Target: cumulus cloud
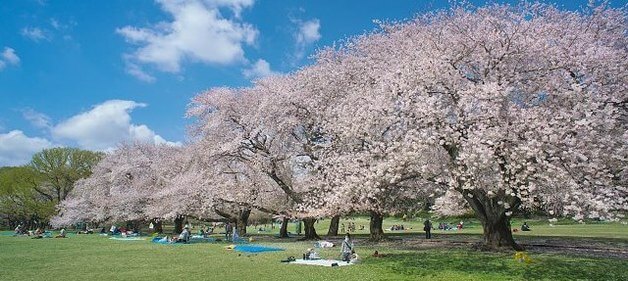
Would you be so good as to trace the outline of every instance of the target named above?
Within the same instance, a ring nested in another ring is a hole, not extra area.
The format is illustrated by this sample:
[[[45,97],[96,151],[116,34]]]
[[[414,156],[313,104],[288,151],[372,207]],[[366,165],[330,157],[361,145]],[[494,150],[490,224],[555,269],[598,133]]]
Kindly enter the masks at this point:
[[[6,46],[2,54],[2,56],[3,60],[10,64],[16,65],[19,64],[20,60],[20,58],[15,54],[15,50],[11,48],[7,47]]]
[[[27,108],[21,111],[24,118],[28,121],[34,126],[38,128],[42,128],[46,129],[51,127],[51,118],[46,115],[42,113],[36,111],[30,108]]]
[[[33,154],[47,148],[50,148],[54,146],[51,142],[45,139],[36,137],[29,137],[19,130],[14,130],[4,134],[0,134],[0,166],[16,166],[28,163],[31,159]]]
[[[0,55],[0,71],[8,65],[17,65],[20,63],[20,59],[15,52],[15,50],[9,47],[5,47],[3,51]]]
[[[254,0],[158,0],[162,10],[172,16],[172,22],[161,22],[150,27],[143,27],[127,26],[117,29],[116,32],[124,37],[127,42],[139,46],[132,53],[123,55],[127,63],[127,73],[145,81],[149,75],[139,68],[139,65],[146,64],[154,66],[161,71],[173,73],[181,72],[181,65],[184,61],[214,64],[228,64],[246,60],[244,56],[243,44],[253,44],[258,34],[257,30],[251,25],[241,21],[240,17],[242,9],[252,6]],[[225,17],[219,8],[227,8],[234,14],[230,17]]]
[[[251,65],[251,67],[242,71],[244,76],[250,79],[253,78],[262,78],[268,76],[274,75],[278,75],[279,73],[271,70],[270,65],[268,62],[263,59],[259,59],[255,64]]]
[[[241,12],[244,8],[252,6],[254,4],[255,0],[204,0],[205,3],[210,7],[214,8],[227,7],[232,10],[233,14],[234,12],[234,17],[239,18],[240,18],[241,14]]]
[[[299,26],[299,29],[296,35],[296,40],[297,44],[310,44],[319,40],[321,37],[319,30],[320,28],[320,22],[317,18],[309,21],[301,22]]]
[[[21,29],[21,35],[26,38],[31,40],[37,42],[44,40],[50,40],[50,38],[47,31],[37,27],[26,27]]]
[[[302,59],[305,55],[306,48],[311,44],[317,41],[321,38],[320,29],[320,21],[317,19],[313,19],[308,21],[296,20],[291,20],[298,25],[298,28],[294,35],[296,46],[295,59],[298,60]]]
[[[74,116],[58,124],[51,129],[52,136],[59,139],[75,141],[81,148],[93,150],[109,150],[113,148],[121,142],[132,142],[136,141],[154,143],[164,143],[172,145],[180,145],[180,143],[168,142],[145,125],[141,125],[132,124],[130,113],[136,108],[146,107],[146,104],[123,100],[110,100],[95,106],[89,111]]]

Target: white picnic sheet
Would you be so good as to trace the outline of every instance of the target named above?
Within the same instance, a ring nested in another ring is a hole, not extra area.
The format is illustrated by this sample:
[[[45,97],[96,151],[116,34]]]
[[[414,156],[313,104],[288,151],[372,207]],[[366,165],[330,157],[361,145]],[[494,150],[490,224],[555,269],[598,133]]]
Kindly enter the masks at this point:
[[[337,263],[339,267],[340,266],[345,266],[354,264],[352,263],[348,263],[344,261],[336,260],[321,259],[317,260],[310,260],[296,259],[296,261],[289,262],[289,264],[295,264],[310,265],[323,266],[327,266],[331,267],[333,263]]]

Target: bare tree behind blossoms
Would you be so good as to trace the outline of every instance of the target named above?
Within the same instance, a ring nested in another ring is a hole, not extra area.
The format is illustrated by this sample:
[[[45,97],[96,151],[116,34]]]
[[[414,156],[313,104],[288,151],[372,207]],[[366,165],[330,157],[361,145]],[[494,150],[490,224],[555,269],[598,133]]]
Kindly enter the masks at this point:
[[[626,11],[600,6],[581,12],[561,11],[549,5],[524,3],[517,6],[495,5],[479,8],[458,8],[420,17],[405,23],[383,24],[380,31],[350,40],[343,49],[322,51],[317,63],[321,70],[330,73],[344,73],[325,90],[324,85],[316,94],[333,92],[336,96],[320,109],[327,121],[325,127],[336,136],[322,168],[341,199],[358,188],[365,198],[374,197],[385,186],[402,187],[410,183],[421,189],[457,190],[482,222],[484,233],[483,246],[487,248],[510,247],[519,249],[508,227],[511,213],[520,207],[533,206],[538,207],[551,206],[562,214],[582,218],[612,219],[627,209],[627,94]]]

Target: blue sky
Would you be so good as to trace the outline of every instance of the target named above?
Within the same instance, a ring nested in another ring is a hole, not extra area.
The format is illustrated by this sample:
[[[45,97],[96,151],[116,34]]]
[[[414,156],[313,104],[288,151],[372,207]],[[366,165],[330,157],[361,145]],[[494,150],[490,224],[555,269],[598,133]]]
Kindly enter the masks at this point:
[[[136,140],[176,144],[185,142],[185,127],[191,122],[184,117],[186,106],[192,96],[215,86],[246,86],[255,78],[280,73],[288,73],[310,63],[308,57],[318,48],[375,29],[374,20],[402,20],[411,18],[415,14],[446,7],[449,1],[370,1],[358,0],[336,1],[186,0],[133,1],[125,0],[91,1],[59,0],[4,0],[0,5],[0,145],[0,166],[26,164],[35,152],[54,146],[70,146],[94,150],[109,150],[119,142]],[[556,1],[566,9],[578,9],[588,1]]]

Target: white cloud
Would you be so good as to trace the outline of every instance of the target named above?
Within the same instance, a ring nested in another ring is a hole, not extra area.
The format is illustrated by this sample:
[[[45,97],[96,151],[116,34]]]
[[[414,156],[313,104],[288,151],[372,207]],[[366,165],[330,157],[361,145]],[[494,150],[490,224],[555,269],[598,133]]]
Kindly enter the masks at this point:
[[[254,4],[255,0],[205,0],[205,2],[212,6],[217,7],[226,6],[230,8],[234,13],[235,17],[240,18],[242,9],[248,7],[252,6]]]
[[[145,72],[136,64],[129,61],[127,61],[125,71],[132,76],[136,77],[137,79],[145,82],[150,83],[154,82],[156,80],[155,77]]]
[[[2,53],[2,57],[4,61],[10,64],[16,65],[19,64],[20,60],[20,58],[15,54],[15,50],[11,48],[7,47],[6,46],[4,50]]]
[[[33,154],[47,148],[55,146],[49,141],[45,139],[36,137],[27,137],[22,131],[14,130],[4,134],[0,134],[0,166],[14,166],[26,164],[31,160]]]
[[[59,21],[54,18],[52,18],[50,19],[50,23],[56,30],[60,30],[63,26]]]
[[[37,27],[26,27],[21,29],[21,35],[27,38],[36,42],[38,42],[42,40],[50,40],[50,38],[46,31],[41,29]]]
[[[137,65],[144,64],[150,64],[165,72],[177,73],[181,71],[181,65],[184,61],[214,64],[229,64],[240,61],[245,61],[243,44],[253,44],[258,34],[257,30],[251,25],[240,20],[241,9],[253,6],[253,0],[238,0],[234,1],[222,0],[159,0],[162,10],[171,15],[173,19],[169,22],[161,22],[151,27],[141,27],[127,26],[117,29],[116,32],[124,37],[128,42],[139,46],[132,54],[125,55],[126,63],[136,64],[135,71],[133,66],[127,67],[127,72],[141,79],[146,76],[135,74],[144,73]],[[235,16],[229,18],[225,17],[221,12],[220,7],[225,7],[231,10]]]
[[[301,59],[305,56],[306,48],[311,44],[317,41],[321,38],[320,29],[320,21],[317,19],[313,19],[308,21],[296,20],[292,20],[292,22],[298,25],[298,28],[294,35],[296,44],[295,58],[297,61]]]
[[[137,141],[155,143],[167,143],[173,145],[179,145],[180,143],[168,142],[145,125],[137,125],[131,123],[131,119],[130,112],[136,108],[141,107],[146,107],[146,104],[123,100],[110,100],[95,106],[89,111],[78,114],[56,125],[51,130],[53,137],[60,139],[75,141],[81,148],[93,150],[109,150],[113,148],[121,142]]]
[[[36,111],[30,108],[27,108],[21,111],[24,118],[28,121],[34,126],[38,128],[42,128],[47,129],[51,127],[51,121],[50,117],[42,113]]]
[[[312,20],[299,23],[299,29],[296,35],[297,44],[310,44],[319,40],[321,37],[319,30],[320,28],[320,22],[317,18]]]
[[[262,78],[268,76],[275,75],[279,75],[280,73],[271,70],[268,62],[262,59],[259,59],[256,63],[251,66],[251,68],[245,69],[243,71],[244,76],[250,79],[251,78]]]
[[[15,50],[9,47],[5,47],[3,52],[1,53],[0,54],[0,70],[2,70],[8,65],[17,65],[20,63],[20,59],[15,52]]]
[[[74,27],[78,25],[76,21],[72,20],[60,20],[56,18],[51,18],[50,17],[49,22],[53,29],[60,32],[64,32],[71,31]]]

